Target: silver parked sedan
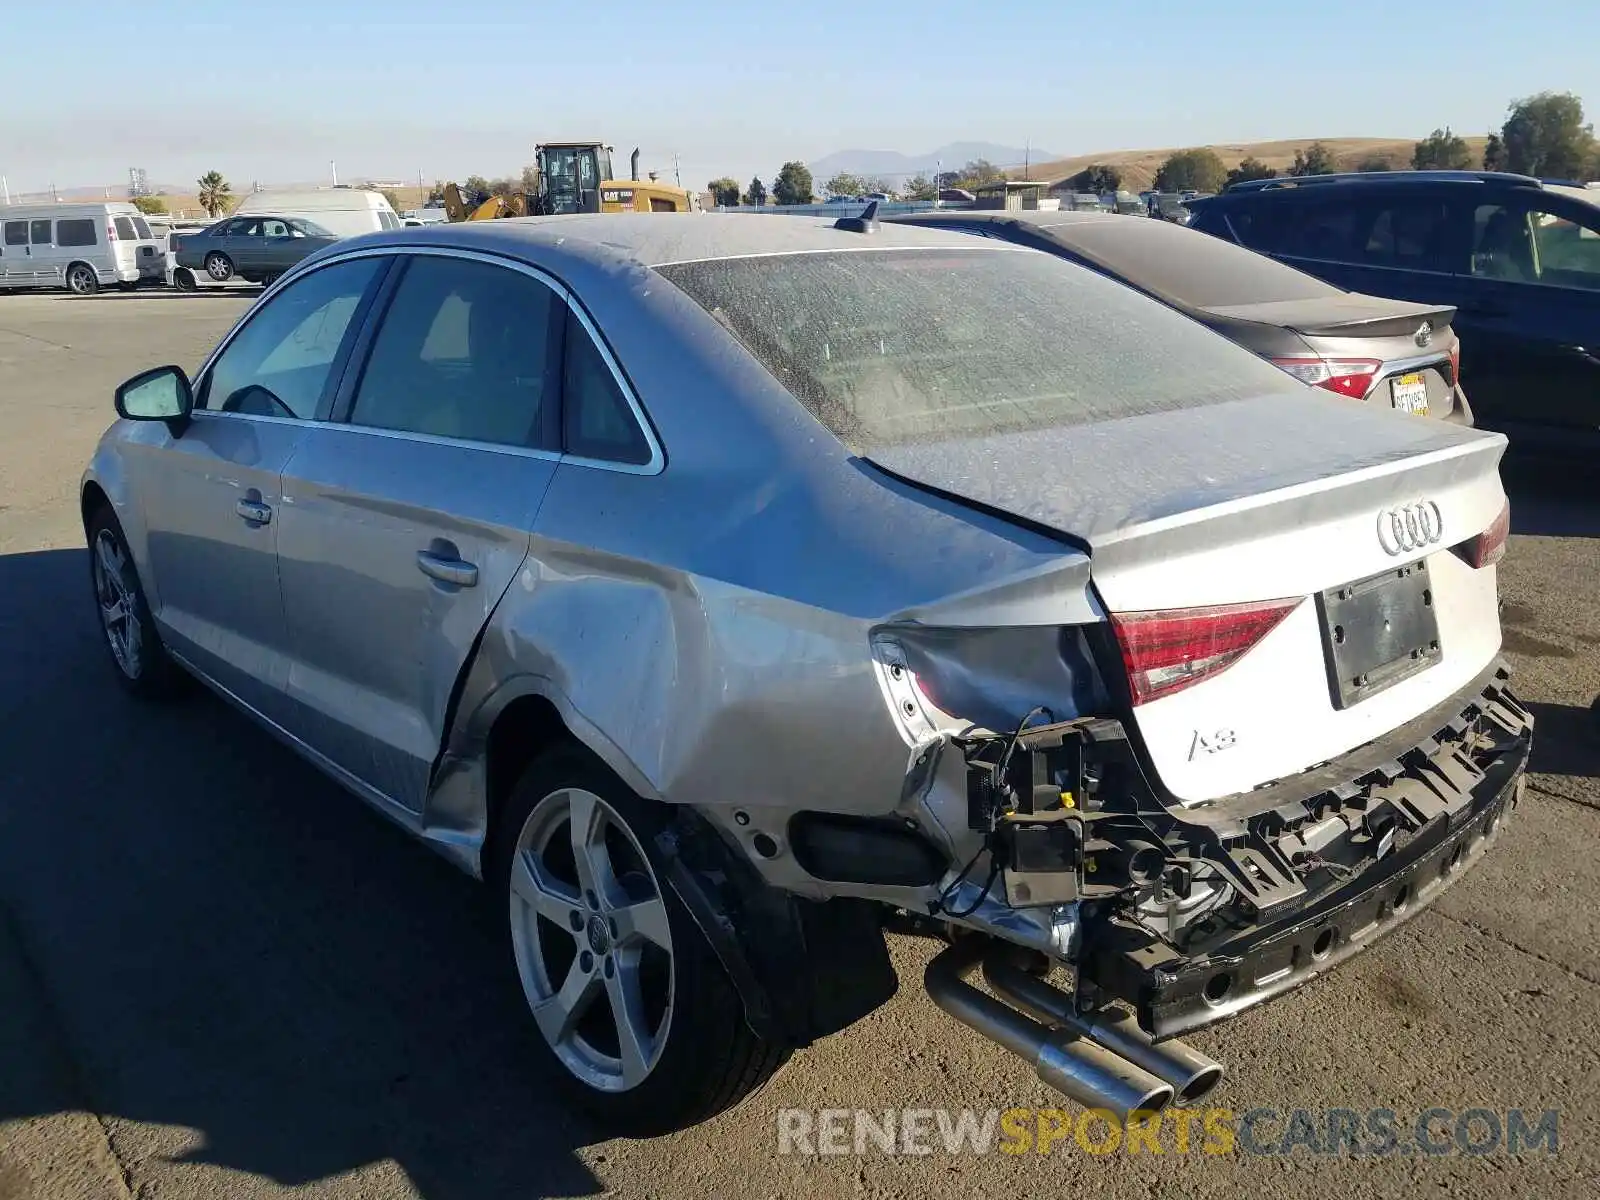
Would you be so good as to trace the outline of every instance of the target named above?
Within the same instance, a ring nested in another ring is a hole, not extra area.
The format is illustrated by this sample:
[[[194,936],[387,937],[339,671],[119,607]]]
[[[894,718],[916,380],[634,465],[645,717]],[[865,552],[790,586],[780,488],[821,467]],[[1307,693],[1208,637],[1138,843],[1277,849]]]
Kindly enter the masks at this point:
[[[1426,906],[1480,856],[1515,802],[1532,732],[1501,667],[1495,566],[1507,539],[1499,436],[1350,404],[1299,382],[1164,305],[1060,258],[994,241],[861,219],[597,215],[463,224],[341,241],[266,291],[195,375],[160,367],[128,382],[81,486],[94,592],[116,676],[132,694],[160,698],[196,676],[355,794],[492,887],[508,936],[507,964],[555,1080],[619,1129],[659,1131],[705,1118],[758,1088],[794,1050],[862,1018],[895,991],[886,927],[950,938],[924,978],[932,999],[1074,1100],[1130,1114],[1205,1093],[1224,1069],[1177,1038],[1308,981]]]

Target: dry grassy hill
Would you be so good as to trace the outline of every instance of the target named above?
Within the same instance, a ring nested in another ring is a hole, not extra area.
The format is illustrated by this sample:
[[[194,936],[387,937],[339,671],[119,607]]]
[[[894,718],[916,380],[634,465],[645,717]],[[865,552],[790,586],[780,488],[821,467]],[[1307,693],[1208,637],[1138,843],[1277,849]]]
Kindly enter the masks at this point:
[[[1371,156],[1385,156],[1396,168],[1409,168],[1416,139],[1372,138],[1323,138],[1244,143],[1213,144],[1207,147],[1217,153],[1227,167],[1232,168],[1248,157],[1254,157],[1281,172],[1292,164],[1296,150],[1305,150],[1317,139],[1330,149],[1341,168],[1352,168],[1359,162]],[[1067,178],[1093,164],[1116,166],[1123,173],[1123,188],[1134,191],[1150,188],[1159,167],[1173,153],[1188,146],[1150,150],[1127,150],[1096,153],[1032,165],[1028,172],[1031,179],[1055,181]],[[1468,136],[1464,140],[1480,162],[1486,138]],[[1014,178],[1022,178],[1022,167],[1008,168],[1008,174]]]

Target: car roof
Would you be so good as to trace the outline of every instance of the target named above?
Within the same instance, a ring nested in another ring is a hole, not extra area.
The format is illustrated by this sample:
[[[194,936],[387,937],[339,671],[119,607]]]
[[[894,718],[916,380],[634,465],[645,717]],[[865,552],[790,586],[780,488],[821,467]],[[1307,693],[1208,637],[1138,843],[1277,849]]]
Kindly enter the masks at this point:
[[[889,218],[895,222],[918,223],[936,219],[946,224],[977,227],[1003,226],[1035,233],[1034,243],[1059,246],[1075,257],[1179,307],[1195,310],[1244,303],[1249,299],[1273,300],[1344,296],[1343,290],[1263,255],[1175,223],[1136,216],[1096,212],[1024,211],[1010,212],[925,213]]]
[[[1298,177],[1277,177],[1244,181],[1228,185],[1220,195],[1227,197],[1291,193],[1306,189],[1364,187],[1389,187],[1406,185],[1435,184],[1504,188],[1542,188],[1544,182],[1531,176],[1505,172],[1461,170],[1408,171],[1397,170],[1376,172],[1344,172]]]
[[[442,244],[519,257],[536,250],[555,251],[562,257],[580,258],[597,267],[612,264],[620,257],[650,267],[690,261],[814,252],[929,247],[972,248],[976,242],[966,235],[880,223],[875,232],[861,233],[836,229],[833,218],[756,214],[720,213],[659,214],[625,213],[515,218],[449,223],[368,234],[341,244],[347,246]]]

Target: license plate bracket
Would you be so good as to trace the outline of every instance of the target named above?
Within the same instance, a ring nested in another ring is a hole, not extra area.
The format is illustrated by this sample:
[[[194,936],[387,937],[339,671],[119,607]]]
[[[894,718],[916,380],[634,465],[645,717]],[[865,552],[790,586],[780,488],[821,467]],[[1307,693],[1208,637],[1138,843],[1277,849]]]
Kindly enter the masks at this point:
[[[1400,376],[1391,381],[1391,396],[1393,409],[1415,415],[1427,416],[1429,412],[1428,391],[1426,377],[1421,373],[1413,373]]]
[[[1431,579],[1425,559],[1321,592],[1317,601],[1332,701],[1336,709],[1346,709],[1437,663],[1442,657]]]

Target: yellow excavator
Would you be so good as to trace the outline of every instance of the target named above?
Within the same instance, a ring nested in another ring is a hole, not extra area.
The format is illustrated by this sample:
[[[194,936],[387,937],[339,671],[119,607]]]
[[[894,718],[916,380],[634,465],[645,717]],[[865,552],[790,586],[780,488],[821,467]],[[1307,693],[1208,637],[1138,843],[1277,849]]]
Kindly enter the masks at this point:
[[[577,213],[688,212],[697,208],[696,198],[682,188],[639,178],[639,149],[632,151],[630,180],[614,180],[610,147],[598,141],[543,143],[535,147],[537,190],[506,195],[467,195],[453,182],[444,187],[444,205],[450,222],[483,220],[519,216]]]

